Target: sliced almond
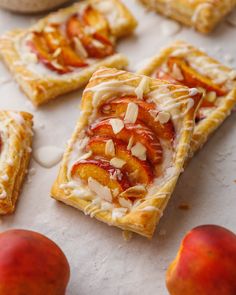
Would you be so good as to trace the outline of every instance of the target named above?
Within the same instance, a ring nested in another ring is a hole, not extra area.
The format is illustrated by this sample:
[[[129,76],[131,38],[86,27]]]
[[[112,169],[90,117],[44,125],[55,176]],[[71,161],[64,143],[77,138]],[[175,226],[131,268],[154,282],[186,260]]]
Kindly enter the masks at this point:
[[[55,28],[51,26],[47,26],[42,30],[47,33],[51,33],[55,31]]]
[[[53,57],[57,57],[61,54],[62,50],[61,48],[58,48],[54,51],[53,56]]]
[[[144,145],[138,142],[139,143],[137,143],[131,148],[131,152],[133,156],[135,156],[141,160],[146,160],[146,149]]]
[[[120,194],[120,197],[130,198],[128,197],[137,198],[141,198],[145,195],[147,191],[145,187],[146,186],[141,185],[137,185],[132,187],[131,187],[126,190]]]
[[[60,65],[56,60],[52,60],[54,61],[51,61],[51,63],[55,68],[60,69],[64,69],[62,65]]]
[[[211,91],[207,93],[206,96],[206,100],[213,103],[213,101],[214,103],[217,97],[217,95],[215,91]]]
[[[148,77],[144,76],[143,76],[138,86],[135,90],[135,94],[136,94],[138,99],[143,99],[143,95],[149,90],[149,85],[150,79]]]
[[[83,58],[87,58],[88,56],[88,54],[86,50],[80,40],[80,39],[75,37],[73,40],[74,40],[75,48],[76,52],[79,56]]]
[[[179,81],[185,80],[184,79],[184,78],[181,70],[177,64],[174,64],[172,70],[172,76]]]
[[[106,142],[105,149],[105,155],[110,156],[115,156],[115,147],[112,139],[110,139]]]
[[[119,133],[124,127],[124,122],[120,119],[110,119],[110,121],[109,121],[114,133],[115,134]]]
[[[127,162],[119,158],[115,157],[110,160],[110,164],[116,168],[120,168],[119,169],[123,167],[126,163]]]
[[[129,209],[133,208],[132,207],[132,202],[130,200],[123,198],[118,198],[119,204],[123,207]]]
[[[135,137],[131,136],[128,143],[127,148],[127,150],[131,150],[132,147],[134,142],[134,138]]]
[[[167,123],[170,119],[170,117],[171,117],[169,112],[162,111],[160,112],[159,112],[157,116],[157,120],[162,124],[163,124]]]
[[[138,105],[132,102],[130,102],[127,107],[127,108],[125,116],[124,121],[130,123],[135,123],[137,119],[138,115],[139,109]]]
[[[107,187],[102,185],[97,181],[91,177],[89,177],[88,181],[88,185],[89,189],[102,199],[108,202],[112,202],[112,195],[111,190]]]

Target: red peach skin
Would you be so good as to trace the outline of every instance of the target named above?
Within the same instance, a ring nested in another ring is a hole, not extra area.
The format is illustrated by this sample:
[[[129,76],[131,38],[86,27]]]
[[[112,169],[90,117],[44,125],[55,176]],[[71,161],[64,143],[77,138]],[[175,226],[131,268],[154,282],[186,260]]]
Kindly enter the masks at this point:
[[[67,260],[61,249],[52,241],[46,237],[36,232],[25,230],[11,230],[0,233],[0,295],[64,295],[69,281],[70,273],[69,265]]]
[[[236,235],[232,232],[222,227],[214,225],[204,225],[195,228],[188,233],[183,240],[176,258],[169,267],[166,278],[167,287],[171,295],[236,295]]]

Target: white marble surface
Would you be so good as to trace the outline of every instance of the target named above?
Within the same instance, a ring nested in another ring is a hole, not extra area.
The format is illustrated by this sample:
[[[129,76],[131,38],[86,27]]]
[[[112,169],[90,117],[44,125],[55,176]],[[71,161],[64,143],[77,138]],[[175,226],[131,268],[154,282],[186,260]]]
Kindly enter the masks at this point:
[[[209,223],[220,224],[236,232],[236,182],[236,112],[232,115],[191,162],[179,181],[177,187],[152,241],[136,236],[129,242],[124,241],[119,230],[108,226],[89,218],[78,211],[54,200],[49,197],[49,191],[58,171],[58,166],[48,169],[42,167],[32,160],[31,167],[35,169],[35,174],[29,177],[24,186],[15,214],[1,219],[0,229],[17,228],[33,229],[45,234],[57,242],[62,248],[67,256],[71,266],[71,278],[67,294],[74,295],[138,295],[167,294],[165,287],[165,272],[168,265],[175,255],[180,241],[186,232],[197,225]],[[125,0],[127,4],[139,20],[139,26],[134,36],[126,39],[120,43],[118,49],[130,58],[130,70],[135,70],[143,59],[151,56],[174,39],[184,39],[206,49],[214,56],[223,61],[229,60],[229,56],[235,57],[236,47],[236,28],[228,26],[225,22],[219,26],[215,32],[209,36],[204,36],[183,27],[179,33],[172,24],[171,32],[176,34],[170,36],[166,26],[166,21],[163,17],[147,12],[133,0]],[[78,106],[80,102],[81,95],[80,91],[64,96],[36,110],[31,105],[26,98],[20,91],[16,83],[11,81],[0,86],[0,107],[4,109],[24,110],[32,112],[35,117],[35,128],[34,149],[47,145],[54,145],[63,149],[72,132],[79,114]],[[26,27],[35,21],[37,17],[16,15],[0,10],[0,32],[17,27]],[[0,78],[10,77],[8,71],[0,63]],[[182,212],[178,207],[182,202],[188,202],[190,209]],[[229,61],[234,66],[235,62]]]

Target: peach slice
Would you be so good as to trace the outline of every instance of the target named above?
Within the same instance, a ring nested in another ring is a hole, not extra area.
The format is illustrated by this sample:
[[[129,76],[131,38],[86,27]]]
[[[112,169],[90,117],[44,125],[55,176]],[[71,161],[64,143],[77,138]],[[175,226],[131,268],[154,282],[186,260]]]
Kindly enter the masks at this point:
[[[59,65],[57,67],[55,63],[53,63],[53,57],[48,46],[44,37],[43,33],[34,32],[33,35],[32,39],[29,41],[28,40],[28,44],[33,52],[37,55],[38,59],[48,68],[60,74],[63,74],[71,72],[71,71],[68,67]]]
[[[87,182],[90,177],[97,181],[102,185],[107,187],[111,190],[117,190],[121,193],[130,187],[129,181],[124,173],[120,169],[116,168],[110,164],[107,160],[101,158],[97,159],[93,159],[81,160],[73,165],[71,173],[73,177],[78,177]]]
[[[114,53],[114,50],[113,45],[110,40],[106,36],[101,34],[98,32],[94,32],[90,34],[86,33],[85,30],[85,26],[82,21],[77,15],[73,15],[68,21],[66,25],[66,31],[68,36],[72,41],[74,37],[78,37],[82,43],[87,52],[89,56],[89,57],[98,58],[103,58],[110,55]]]
[[[162,148],[159,140],[156,136],[154,132],[140,122],[136,122],[135,124],[131,123],[124,123],[124,127],[118,133],[114,133],[113,126],[112,128],[111,122],[112,118],[107,118],[100,121],[96,122],[91,126],[90,131],[93,135],[105,136],[109,137],[113,139],[119,139],[129,144],[130,139],[133,138],[133,145],[137,143],[141,144],[146,148],[147,152],[147,157],[150,162],[154,164],[160,164],[162,160]]]
[[[170,119],[167,123],[163,124],[162,125],[159,121],[155,121],[155,117],[150,112],[156,110],[156,105],[153,103],[149,103],[131,96],[127,97],[117,98],[107,102],[101,107],[101,111],[103,114],[120,116],[124,117],[125,112],[126,112],[128,104],[132,102],[139,106],[138,107],[139,110],[137,119],[145,124],[155,132],[158,137],[169,140],[173,140],[175,136],[175,132],[173,124]],[[155,115],[159,114],[157,111]]]
[[[84,60],[75,53],[68,43],[69,42],[65,39],[60,31],[57,26],[51,26],[52,30],[49,32],[44,32],[44,34],[46,42],[52,53],[55,53],[58,49],[60,50],[58,55],[57,58],[60,64],[67,66],[78,67],[84,67],[88,65]]]
[[[137,177],[134,179],[130,178],[130,182],[132,185],[141,184],[149,184],[153,179],[153,175],[150,167],[146,161],[142,161],[137,158],[133,156],[129,150],[127,150],[127,146],[121,140],[113,139],[113,143],[115,147],[115,155],[106,154],[106,146],[108,142],[109,138],[105,137],[92,137],[87,145],[87,149],[92,151],[93,155],[101,156],[110,159],[114,156],[126,162],[123,168],[122,166],[122,171],[125,171],[128,175],[133,173],[137,171]]]
[[[168,65],[170,69],[173,69],[174,64],[176,64],[182,72],[183,78],[184,79],[179,82],[189,87],[201,87],[207,90],[208,91],[214,91],[218,94],[216,95],[222,96],[227,94],[227,91],[220,85],[214,84],[209,78],[205,77],[204,77],[188,66],[187,62],[186,62],[182,59],[175,57],[170,57],[168,60]]]
[[[171,264],[168,269],[166,279],[167,287],[171,295],[232,295],[236,294],[236,235],[232,232],[222,227],[214,225],[204,225],[195,228],[186,235],[183,240],[176,258]]]
[[[89,5],[83,12],[82,16],[81,17],[85,25],[95,28],[96,32],[97,32],[105,36],[108,36],[109,34],[109,27],[108,23],[106,19],[100,12]]]

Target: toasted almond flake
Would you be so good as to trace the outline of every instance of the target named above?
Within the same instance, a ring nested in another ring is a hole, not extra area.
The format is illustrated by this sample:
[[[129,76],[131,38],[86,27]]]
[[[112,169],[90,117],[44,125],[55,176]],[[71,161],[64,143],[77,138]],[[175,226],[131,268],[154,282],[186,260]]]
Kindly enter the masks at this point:
[[[92,42],[94,46],[100,48],[104,48],[104,44],[100,42],[97,40],[93,39]]]
[[[114,133],[115,134],[119,133],[124,127],[124,122],[120,119],[110,119],[110,121],[109,121]]]
[[[57,57],[61,54],[62,50],[61,48],[58,48],[54,51],[53,56],[53,57]]]
[[[133,208],[132,207],[132,202],[130,200],[123,198],[118,198],[119,204],[123,207],[129,209]]]
[[[112,139],[110,139],[106,142],[105,149],[105,155],[110,156],[115,156],[115,147]]]
[[[59,69],[63,69],[63,66],[59,64],[56,60],[52,60],[54,61],[51,61],[51,63],[55,68]]]
[[[212,102],[214,102],[216,100],[217,96],[216,92],[215,91],[211,91],[207,93],[206,96],[207,101]]]
[[[177,66],[179,65],[175,64],[173,66],[172,73],[173,77],[179,81],[185,80],[184,79],[181,69]]]
[[[106,210],[112,210],[113,207],[111,203],[109,202],[103,202],[101,206],[101,209],[105,211]]]
[[[81,42],[80,39],[75,37],[73,40],[74,40],[75,48],[76,52],[79,56],[83,58],[87,58],[88,56],[88,54]]]
[[[146,193],[147,191],[145,187],[146,186],[140,185],[135,185],[137,186],[133,186],[129,188],[120,194],[120,197],[131,198],[129,197],[135,198],[139,198],[143,197]]]
[[[124,120],[125,122],[134,123],[136,122],[138,115],[139,109],[138,105],[132,102],[131,101],[128,105],[125,116]]]
[[[123,167],[126,163],[127,162],[119,158],[115,157],[110,160],[110,164],[116,168],[120,168],[119,169]]]
[[[137,143],[131,148],[131,152],[133,156],[135,156],[141,160],[146,160],[146,147],[142,144],[138,142],[139,143]]]
[[[88,181],[88,185],[89,189],[102,199],[108,202],[112,202],[112,195],[110,189],[107,187],[102,185],[97,181],[91,177],[89,177]]]
[[[163,124],[167,123],[170,119],[170,113],[168,112],[163,111],[159,112],[157,116],[157,120],[162,124]]]
[[[51,26],[47,26],[42,30],[47,33],[51,33],[55,31],[55,28]]]
[[[79,160],[85,160],[89,158],[90,156],[91,158],[92,152],[93,151],[90,151],[84,154],[80,157],[79,156]]]
[[[119,190],[120,189],[116,188],[112,190],[113,196],[115,197],[119,195]]]
[[[134,142],[134,138],[135,137],[131,136],[128,143],[127,148],[127,150],[131,150],[132,147]]]
[[[150,79],[148,77],[144,76],[141,80],[138,86],[135,90],[135,94],[136,94],[138,99],[143,99],[143,95],[149,90],[149,85]]]

